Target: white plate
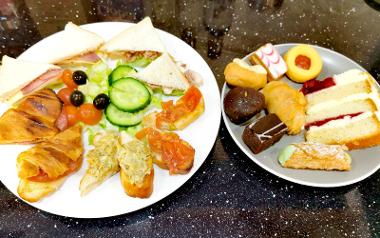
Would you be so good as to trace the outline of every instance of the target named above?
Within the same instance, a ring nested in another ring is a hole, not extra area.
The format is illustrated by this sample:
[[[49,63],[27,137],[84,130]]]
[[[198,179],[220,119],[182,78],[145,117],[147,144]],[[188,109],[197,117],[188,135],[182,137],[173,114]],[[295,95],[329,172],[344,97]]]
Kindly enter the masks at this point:
[[[223,107],[222,115],[227,128],[230,134],[241,150],[252,160],[261,167],[270,172],[284,179],[300,184],[317,187],[336,187],[348,185],[358,182],[366,178],[375,172],[380,168],[380,146],[359,150],[350,151],[352,158],[352,170],[347,172],[329,171],[304,170],[288,169],[281,167],[277,159],[280,150],[291,143],[304,141],[304,133],[294,136],[285,135],[281,140],[261,153],[254,155],[242,140],[241,136],[245,126],[239,126],[232,123],[226,115]],[[322,79],[332,75],[341,73],[347,70],[355,68],[365,71],[365,69],[355,62],[343,55],[328,49],[317,46],[314,47],[320,55],[324,63],[323,70],[317,79]],[[274,46],[281,55],[297,44],[282,44]],[[295,88],[300,88],[301,85],[292,82],[284,76],[283,80]],[[225,95],[229,90],[225,83],[222,93],[221,102],[223,106],[223,100]],[[249,55],[243,59],[248,62]]]
[[[204,84],[200,88],[203,94],[205,102],[205,112],[201,117],[179,133],[181,137],[190,143],[195,149],[195,155],[194,166],[188,174],[182,175],[169,176],[168,171],[155,167],[154,189],[151,197],[147,199],[131,198],[125,194],[119,180],[119,174],[115,175],[85,197],[81,197],[79,191],[79,182],[87,167],[85,159],[81,170],[69,177],[60,189],[50,196],[30,205],[50,213],[64,216],[80,218],[97,218],[113,216],[128,213],[151,205],[171,194],[186,182],[200,167],[207,157],[215,142],[219,127],[221,114],[220,108],[220,96],[218,87],[214,76],[207,64],[197,52],[180,39],[164,31],[159,31],[161,38],[174,58],[187,64],[189,68],[200,73],[204,80]],[[12,145],[1,145],[0,150],[3,157],[0,161],[0,179],[7,188],[17,196],[18,179],[16,169],[16,158],[19,153],[25,150],[30,146]],[[82,27],[101,35],[106,41],[123,30],[133,25],[133,23],[105,22],[85,25]],[[52,40],[58,36],[59,32],[42,40],[23,53],[19,58],[38,59],[38,50],[44,47],[45,41]],[[4,105],[0,105],[0,115],[8,108]],[[82,138],[87,139],[86,134]]]

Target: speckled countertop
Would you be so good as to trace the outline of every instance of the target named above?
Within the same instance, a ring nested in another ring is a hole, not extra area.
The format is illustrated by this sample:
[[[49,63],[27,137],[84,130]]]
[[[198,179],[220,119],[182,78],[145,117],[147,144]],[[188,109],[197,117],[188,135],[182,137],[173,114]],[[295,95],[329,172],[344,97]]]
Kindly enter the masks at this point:
[[[283,180],[261,169],[238,149],[222,123],[216,143],[204,165],[184,186],[165,199],[145,209],[130,214],[109,218],[90,220],[74,219],[56,216],[35,209],[19,200],[0,183],[0,237],[380,237],[380,172],[357,184],[341,188],[329,189],[318,189],[297,185]],[[302,42],[316,44],[333,49],[355,60],[371,72],[374,77],[380,80],[380,11],[360,0],[217,0],[182,1],[178,0],[104,0],[100,1],[76,0],[55,1],[47,0],[0,0],[0,56],[4,54],[16,56],[42,38],[61,29],[69,20],[79,24],[101,21],[137,21],[148,15],[152,17],[154,25],[178,36],[193,46],[207,61],[216,76],[220,88],[224,82],[223,73],[224,66],[235,57],[242,57],[264,43]]]

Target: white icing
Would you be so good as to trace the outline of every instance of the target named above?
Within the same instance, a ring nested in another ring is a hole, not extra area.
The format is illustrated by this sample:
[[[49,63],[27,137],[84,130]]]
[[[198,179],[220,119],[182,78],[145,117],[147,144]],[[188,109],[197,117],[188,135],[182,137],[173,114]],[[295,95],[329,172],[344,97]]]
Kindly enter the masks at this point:
[[[241,67],[248,70],[256,72],[261,74],[265,74],[266,75],[267,73],[264,67],[260,65],[250,65],[248,64],[244,61],[240,59],[236,58],[233,61],[233,63],[235,63],[239,65]]]
[[[274,136],[268,135],[265,134],[269,133],[274,130],[283,125],[285,124],[282,122],[280,123],[275,126],[271,128],[270,128],[262,133],[256,133],[257,136],[261,143],[264,139],[269,139],[273,137]],[[252,127],[261,119],[257,119],[257,120],[253,122],[253,123],[249,125],[249,128],[252,129]],[[285,128],[278,132],[278,133],[276,134],[281,133],[287,130],[286,126]]]
[[[344,118],[335,120],[332,120],[325,124],[321,126],[313,126],[309,128],[309,131],[316,130],[332,128],[341,127],[345,126],[351,123],[357,122],[358,121],[363,120],[370,117],[374,114],[377,115],[378,119],[380,118],[379,112],[365,112],[355,117],[345,116]]]
[[[260,48],[256,51],[255,52],[256,56],[261,60],[264,65],[269,71],[271,75],[275,78],[278,78],[287,72],[287,66],[286,64],[280,55],[274,48],[272,44],[268,43]]]

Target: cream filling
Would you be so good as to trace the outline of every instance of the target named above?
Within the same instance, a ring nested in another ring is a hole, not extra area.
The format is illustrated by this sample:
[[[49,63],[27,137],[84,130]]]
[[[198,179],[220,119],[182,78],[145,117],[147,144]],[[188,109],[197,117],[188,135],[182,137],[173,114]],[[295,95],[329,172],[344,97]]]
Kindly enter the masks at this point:
[[[367,74],[360,70],[356,69],[352,69],[343,73],[336,75],[333,77],[336,84],[337,85],[342,85],[349,84],[361,81],[367,80],[368,76]]]
[[[354,101],[360,100],[371,99],[375,104],[378,110],[380,109],[380,100],[378,92],[373,89],[372,88],[372,92],[370,94],[364,93],[355,94],[338,100],[330,100],[325,102],[319,103],[315,105],[310,107],[307,111],[307,115],[320,113],[322,111],[329,108],[336,107],[342,104]]]
[[[352,118],[349,116],[345,116],[344,118],[330,121],[327,123],[321,126],[313,126],[309,128],[309,131],[316,130],[327,129],[332,128],[343,127],[351,123],[357,122],[358,121],[363,120],[370,117],[374,114],[377,116],[378,120],[380,120],[380,115],[378,111],[374,112],[365,112],[359,115]]]
[[[260,74],[267,74],[266,70],[263,66],[259,65],[250,65],[244,61],[240,59],[236,58],[233,61],[233,63],[235,63],[239,65],[241,67],[248,70],[253,71]]]

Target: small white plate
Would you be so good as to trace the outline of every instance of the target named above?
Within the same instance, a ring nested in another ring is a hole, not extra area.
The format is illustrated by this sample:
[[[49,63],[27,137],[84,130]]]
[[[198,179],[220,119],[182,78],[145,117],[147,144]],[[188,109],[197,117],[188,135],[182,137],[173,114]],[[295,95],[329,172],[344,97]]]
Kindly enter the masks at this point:
[[[200,88],[203,94],[205,103],[205,111],[203,115],[184,130],[179,132],[180,136],[191,144],[196,149],[194,165],[189,174],[170,176],[167,170],[163,170],[155,166],[154,190],[150,198],[142,199],[129,197],[124,192],[119,179],[119,174],[112,177],[85,197],[80,197],[79,183],[88,165],[85,160],[80,171],[70,176],[59,190],[38,202],[29,204],[47,212],[59,215],[78,218],[98,218],[119,215],[135,211],[153,204],[171,194],[186,182],[200,167],[207,157],[213,146],[219,129],[221,113],[220,108],[220,93],[214,76],[208,65],[197,52],[180,39],[166,32],[160,30],[159,34],[170,53],[174,58],[187,64],[189,68],[198,72],[203,77],[204,83]],[[17,188],[19,180],[17,176],[16,165],[16,158],[19,153],[29,148],[31,146],[13,145],[1,145],[0,149],[2,156],[0,163],[0,180],[7,188],[17,196]],[[107,41],[121,31],[133,25],[132,23],[110,22],[104,22],[85,25],[81,27],[99,34]],[[42,40],[23,53],[19,58],[24,59],[38,59],[38,51],[46,45],[46,41],[54,41],[61,32],[58,32]],[[3,104],[0,108],[0,115],[9,108]],[[88,139],[85,133],[82,138]],[[56,42],[57,48],[60,42]],[[86,142],[85,148],[89,148]]]
[[[304,141],[304,132],[295,136],[290,136],[286,135],[278,142],[261,153],[254,155],[242,140],[241,136],[245,126],[234,125],[229,119],[222,108],[222,115],[227,128],[230,134],[239,147],[247,156],[261,167],[270,172],[284,179],[300,184],[316,187],[336,187],[348,185],[361,181],[374,173],[380,168],[380,146],[359,150],[349,151],[352,158],[352,170],[347,172],[329,171],[305,170],[288,169],[281,167],[278,161],[278,155],[282,148],[292,143]],[[365,69],[355,62],[343,55],[328,49],[317,46],[314,47],[320,55],[324,63],[323,70],[317,79],[321,79],[341,73],[347,70],[356,68],[365,71]],[[282,55],[297,44],[281,44],[275,46],[276,50]],[[282,77],[284,81],[293,87],[299,89],[302,85],[291,82],[287,77]],[[222,91],[221,102],[223,106],[223,100],[226,93],[231,89],[225,84]],[[243,58],[248,63],[250,54]]]

